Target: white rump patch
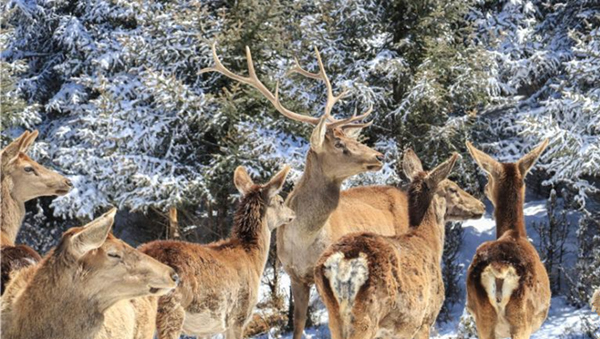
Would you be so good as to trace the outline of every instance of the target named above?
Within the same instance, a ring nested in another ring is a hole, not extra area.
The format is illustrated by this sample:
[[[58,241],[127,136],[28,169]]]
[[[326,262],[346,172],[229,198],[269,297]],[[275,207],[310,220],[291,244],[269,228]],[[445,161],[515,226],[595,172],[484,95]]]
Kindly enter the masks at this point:
[[[324,274],[329,279],[330,285],[337,300],[340,308],[351,307],[355,298],[363,284],[367,281],[369,272],[368,267],[367,255],[361,252],[357,258],[349,259],[345,259],[343,252],[336,252],[327,259],[324,264],[325,269]]]
[[[519,278],[514,267],[506,265],[500,269],[497,269],[490,265],[483,270],[481,277],[481,282],[487,292],[490,303],[498,310],[503,310],[506,305],[509,301],[513,291],[518,288],[520,276]]]
[[[506,265],[499,269],[494,268],[491,264],[483,270],[481,277],[481,282],[487,293],[490,304],[494,307],[498,316],[496,330],[496,336],[501,337],[510,336],[509,325],[505,317],[505,308],[509,301],[514,290],[518,288],[520,276],[519,278],[514,267]]]

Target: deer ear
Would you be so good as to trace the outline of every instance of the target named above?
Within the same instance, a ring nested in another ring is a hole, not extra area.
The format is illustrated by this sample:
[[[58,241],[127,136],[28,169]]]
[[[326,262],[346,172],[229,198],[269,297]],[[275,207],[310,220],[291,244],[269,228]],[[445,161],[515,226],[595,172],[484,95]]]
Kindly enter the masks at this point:
[[[425,180],[430,188],[437,187],[438,184],[449,176],[456,162],[461,156],[455,152],[449,159],[444,162],[428,173]]]
[[[28,135],[23,142],[23,143],[21,146],[20,152],[26,153],[30,147],[36,139],[37,138],[39,134],[38,130],[35,130]]]
[[[489,174],[493,176],[498,177],[502,170],[500,163],[487,154],[481,151],[474,147],[471,143],[467,141],[466,144],[468,151],[479,166],[482,169]]]
[[[519,169],[521,176],[525,177],[526,175],[536,162],[539,158],[548,145],[550,139],[546,139],[539,145],[527,154],[517,161],[517,165]]]
[[[254,183],[243,166],[238,166],[234,173],[234,183],[241,195],[246,195],[254,185]]]
[[[23,146],[26,142],[28,138],[31,133],[29,131],[25,131],[23,134],[14,140],[7,146],[2,150],[2,164],[5,164],[17,157],[23,148]]]
[[[343,128],[344,134],[347,137],[352,139],[357,140],[363,128],[364,127],[352,127],[351,125]]]
[[[71,237],[71,251],[78,259],[90,251],[98,248],[102,246],[106,240],[112,227],[117,210],[116,208],[112,208],[111,210],[87,224]]]
[[[409,149],[405,151],[402,162],[402,166],[404,174],[412,181],[416,177],[418,173],[423,172],[423,169],[421,161],[412,149]]]
[[[327,130],[327,119],[324,115],[320,120],[316,127],[314,129],[310,138],[310,146],[312,150],[318,153],[322,151],[324,141]]]
[[[265,190],[269,199],[273,197],[279,193],[285,183],[287,175],[291,169],[290,165],[285,165],[283,169],[278,172],[265,186]]]

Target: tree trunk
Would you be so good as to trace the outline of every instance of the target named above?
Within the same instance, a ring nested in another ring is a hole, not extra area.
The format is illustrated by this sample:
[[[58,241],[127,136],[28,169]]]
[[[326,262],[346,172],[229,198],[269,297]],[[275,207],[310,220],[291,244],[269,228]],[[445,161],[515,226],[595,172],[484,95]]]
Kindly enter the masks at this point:
[[[168,239],[171,240],[180,240],[181,238],[179,230],[179,225],[178,221],[177,210],[174,206],[169,209],[169,218]]]

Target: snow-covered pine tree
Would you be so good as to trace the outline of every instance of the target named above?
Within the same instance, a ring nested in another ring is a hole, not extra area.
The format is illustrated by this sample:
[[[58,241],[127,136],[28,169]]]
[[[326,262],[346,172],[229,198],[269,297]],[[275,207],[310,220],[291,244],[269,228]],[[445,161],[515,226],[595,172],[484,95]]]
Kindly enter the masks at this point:
[[[549,276],[551,289],[553,294],[560,294],[562,291],[565,267],[564,262],[567,253],[566,242],[570,234],[569,230],[572,226],[568,220],[567,215],[568,209],[561,205],[558,199],[556,190],[552,189],[546,206],[548,218],[548,222],[533,223],[532,226],[537,232],[539,237],[539,241],[536,245]],[[561,201],[568,201],[563,195]]]
[[[6,52],[6,60],[28,59],[30,67],[21,80],[21,88],[27,100],[44,105],[43,137],[48,143],[47,152],[57,165],[70,175],[76,185],[72,193],[53,202],[56,213],[79,217],[92,215],[97,208],[111,204],[135,210],[192,204],[209,195],[202,174],[206,164],[198,161],[193,155],[202,154],[201,139],[211,123],[210,115],[203,110],[205,103],[202,93],[192,86],[199,79],[195,73],[211,32],[200,34],[212,17],[198,2],[190,1],[176,3],[112,1],[47,1],[27,2],[13,1],[6,6],[13,11],[10,20],[16,27],[14,36]]]
[[[504,161],[514,160],[545,136],[553,139],[541,162],[547,184],[569,188],[577,197],[575,205],[589,209],[580,223],[580,256],[575,284],[586,293],[585,286],[600,286],[598,256],[590,255],[600,233],[592,199],[597,199],[599,126],[598,88],[598,0],[564,2],[544,0],[478,1],[406,0],[229,1],[185,0],[176,2],[105,0],[11,0],[3,2],[2,101],[3,119],[7,98],[14,99],[13,118],[2,120],[3,133],[13,127],[37,127],[43,132],[37,149],[40,161],[54,159],[54,166],[69,174],[78,187],[69,195],[53,203],[56,213],[84,217],[111,203],[126,209],[156,212],[175,206],[181,211],[183,227],[192,223],[209,227],[194,231],[206,240],[225,236],[235,196],[230,176],[236,165],[247,165],[253,177],[268,177],[285,162],[294,166],[292,180],[300,176],[312,127],[282,118],[258,92],[216,74],[198,74],[199,69],[212,65],[210,46],[214,41],[224,63],[237,73],[247,74],[244,47],[250,46],[259,76],[272,91],[279,80],[282,102],[296,112],[321,115],[325,97],[322,83],[286,73],[296,57],[306,69],[317,70],[313,47],[319,47],[335,90],[350,89],[349,97],[332,112],[344,117],[373,105],[374,125],[363,132],[366,143],[387,154],[385,169],[351,179],[347,186],[362,184],[399,184],[397,159],[404,149],[413,147],[426,166],[440,162],[453,150],[463,151],[464,139],[473,134],[478,143]],[[460,161],[454,179],[473,192],[480,191],[473,161]],[[450,233],[448,241],[455,245],[461,241]],[[7,77],[7,64],[15,70]]]
[[[10,62],[0,57],[0,112],[1,116],[0,123],[0,130],[2,133],[0,140],[2,148],[13,139],[6,132],[13,128],[18,127],[32,129],[40,120],[36,105],[28,105],[26,101],[22,98],[17,84],[19,80],[19,75],[27,70],[27,64],[21,60]],[[11,11],[3,11],[0,14],[0,51],[5,51],[13,34],[13,29],[6,20],[11,15]]]

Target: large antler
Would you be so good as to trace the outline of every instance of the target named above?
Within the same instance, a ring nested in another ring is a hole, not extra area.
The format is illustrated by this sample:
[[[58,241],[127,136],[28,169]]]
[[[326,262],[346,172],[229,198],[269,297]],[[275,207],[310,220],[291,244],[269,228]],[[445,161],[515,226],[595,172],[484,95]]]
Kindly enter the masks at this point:
[[[279,82],[277,82],[274,94],[258,79],[254,67],[250,50],[246,45],[246,53],[249,76],[245,77],[236,74],[227,69],[221,62],[216,51],[216,42],[212,46],[212,52],[215,66],[200,70],[200,73],[211,72],[217,72],[239,82],[250,85],[255,88],[266,97],[281,114],[293,120],[310,123],[314,125],[318,124],[321,118],[304,115],[293,112],[283,106],[279,99]],[[319,66],[319,73],[312,73],[301,68],[296,58],[296,65],[287,74],[297,73],[312,79],[321,80],[325,83],[327,90],[327,101],[324,116],[327,120],[332,121],[326,125],[330,128],[343,127],[350,124],[354,128],[359,128],[368,126],[372,123],[358,124],[351,123],[365,119],[372,111],[372,106],[364,113],[358,116],[355,113],[352,117],[340,120],[334,119],[331,115],[331,110],[336,103],[347,95],[347,91],[344,91],[337,96],[333,94],[332,86],[326,74],[320,54],[315,46],[315,51]]]
[[[232,79],[242,83],[250,85],[255,88],[267,98],[281,114],[291,119],[298,121],[310,123],[315,125],[319,123],[319,118],[298,114],[287,109],[280,103],[278,93],[278,82],[274,94],[269,90],[266,87],[258,78],[255,71],[250,50],[248,46],[246,46],[246,52],[249,75],[248,77],[237,75],[226,68],[221,62],[216,52],[216,42],[212,47],[212,52],[215,66],[200,70],[200,73],[211,72],[218,72]]]
[[[348,92],[347,90],[342,91],[338,96],[334,95],[331,83],[326,73],[324,65],[319,51],[317,47],[314,47],[319,69],[319,73],[314,73],[304,70],[300,65],[297,59],[295,59],[295,66],[289,70],[287,74],[297,73],[309,78],[318,80],[322,80],[325,84],[327,91],[327,99],[324,116],[332,122],[328,124],[328,128],[342,127],[356,121],[360,121],[366,118],[372,111],[372,106],[364,113],[356,117],[356,113],[350,118],[339,120],[335,119],[331,114],[333,106],[340,100],[347,96]],[[372,123],[358,124],[353,124],[353,127],[360,128],[368,126]]]

